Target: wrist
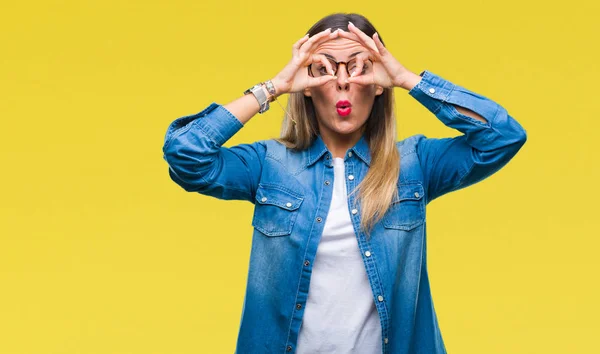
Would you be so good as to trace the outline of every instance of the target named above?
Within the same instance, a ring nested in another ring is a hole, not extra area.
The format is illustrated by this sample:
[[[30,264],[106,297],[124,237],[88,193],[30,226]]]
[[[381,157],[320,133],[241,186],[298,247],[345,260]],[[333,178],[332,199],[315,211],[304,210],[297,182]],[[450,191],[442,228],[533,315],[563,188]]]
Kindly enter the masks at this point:
[[[394,85],[394,86],[403,88],[410,91],[413,87],[417,85],[422,78],[422,77],[408,70],[407,70],[401,74],[397,79]]]
[[[274,78],[270,80],[272,82],[276,92],[275,97],[276,98],[277,98],[283,94],[286,93],[282,88],[283,88],[283,84],[281,82],[278,78]]]
[[[273,96],[268,90],[265,84],[263,83],[261,86],[261,87],[265,94],[268,102],[272,102],[274,101]]]

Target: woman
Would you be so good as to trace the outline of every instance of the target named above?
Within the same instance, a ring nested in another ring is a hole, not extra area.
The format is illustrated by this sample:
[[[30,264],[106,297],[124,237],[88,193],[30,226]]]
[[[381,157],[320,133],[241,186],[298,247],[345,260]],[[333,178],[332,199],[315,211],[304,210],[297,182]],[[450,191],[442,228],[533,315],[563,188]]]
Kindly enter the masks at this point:
[[[214,103],[199,113],[177,119],[168,128],[163,148],[171,178],[185,190],[224,199],[245,199],[255,204],[252,223],[254,227],[247,286],[237,344],[238,353],[446,353],[432,301],[426,264],[425,205],[437,197],[480,181],[501,168],[517,153],[526,140],[526,133],[504,108],[489,99],[450,82],[428,71],[417,75],[401,65],[385,47],[372,24],[365,17],[355,14],[333,14],[320,20],[293,47],[293,58],[273,79],[254,87],[241,97],[224,106]],[[445,124],[464,133],[456,138],[431,139],[418,135],[396,142],[393,92],[395,87],[403,88]],[[281,138],[227,147],[222,146],[254,115],[269,108],[269,103],[286,92],[289,97]]]

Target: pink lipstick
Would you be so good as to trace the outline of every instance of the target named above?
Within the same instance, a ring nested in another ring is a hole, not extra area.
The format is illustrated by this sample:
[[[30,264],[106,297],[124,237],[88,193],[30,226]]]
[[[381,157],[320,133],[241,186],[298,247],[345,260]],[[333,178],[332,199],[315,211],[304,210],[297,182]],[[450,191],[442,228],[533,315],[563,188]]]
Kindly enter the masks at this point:
[[[350,102],[346,100],[339,100],[336,105],[337,111],[340,116],[348,116],[351,112],[352,111],[351,106],[352,106]]]

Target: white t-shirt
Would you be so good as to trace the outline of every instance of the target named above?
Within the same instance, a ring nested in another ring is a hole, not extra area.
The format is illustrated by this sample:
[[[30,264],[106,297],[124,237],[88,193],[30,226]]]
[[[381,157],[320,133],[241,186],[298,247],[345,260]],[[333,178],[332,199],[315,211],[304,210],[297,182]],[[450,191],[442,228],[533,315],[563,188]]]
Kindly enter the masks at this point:
[[[381,326],[363,261],[360,252],[348,209],[347,192],[343,159],[336,156],[333,160],[334,176],[333,193],[331,204],[313,265],[308,297],[297,343],[297,354],[332,353],[341,354],[348,353],[373,354],[382,352],[381,343]]]

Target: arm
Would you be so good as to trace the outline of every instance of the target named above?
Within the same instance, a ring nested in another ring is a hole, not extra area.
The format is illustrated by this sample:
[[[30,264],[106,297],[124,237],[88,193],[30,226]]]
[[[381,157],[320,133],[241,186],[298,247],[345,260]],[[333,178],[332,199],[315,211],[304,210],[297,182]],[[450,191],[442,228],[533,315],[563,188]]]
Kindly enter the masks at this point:
[[[243,123],[224,106],[213,103],[205,109],[197,114],[181,117],[172,122],[168,127],[163,147],[163,157],[169,165],[169,177],[188,192],[196,192],[222,199],[237,199],[253,201],[261,171],[265,153],[265,146],[259,142],[251,144],[241,144],[229,148],[221,146],[227,141],[238,131],[243,127]],[[246,122],[258,112],[259,106],[257,100],[251,95],[246,95],[227,105],[244,118]]]
[[[265,146],[260,142],[236,145],[230,148],[221,147],[254,116],[258,113],[260,107],[254,95],[248,94],[240,97],[224,106],[214,103],[197,114],[181,117],[172,122],[168,127],[163,146],[163,157],[169,165],[169,177],[188,192],[196,192],[222,199],[239,199],[253,202],[261,172],[265,153]],[[279,88],[281,84],[276,77],[273,81],[276,91],[275,98],[284,93]],[[268,98],[272,98],[265,86],[261,85]]]
[[[401,87],[409,91],[421,81],[422,77],[412,72],[408,71],[404,75],[404,79],[402,83],[399,87]],[[466,115],[485,123],[487,122],[484,118],[475,112],[457,105],[453,105],[461,114]],[[422,75],[426,72],[424,71],[421,75]]]
[[[186,191],[193,191],[223,199],[245,199],[253,202],[262,170],[262,166],[266,153],[266,148],[263,142],[237,145],[230,148],[221,147],[259,111],[259,105],[256,99],[249,93],[224,106],[213,103],[203,111],[194,115],[182,117],[172,122],[167,131],[163,147],[164,159],[169,163],[169,176]],[[338,36],[338,32],[332,33],[328,29],[310,37],[306,35],[293,45],[293,56],[289,63],[271,80],[275,87],[275,97],[285,93],[299,92],[307,88],[322,85],[334,79],[334,75],[316,78],[310,77],[306,68],[318,57],[312,56],[318,45]],[[319,57],[324,63],[328,63],[324,57]],[[268,92],[263,84],[263,89],[270,99]]]
[[[526,132],[518,122],[512,118],[502,106],[485,97],[454,84],[428,71],[425,71],[419,76],[409,72],[401,87],[408,89],[410,95],[414,97],[447,126],[458,130],[464,134],[454,138],[434,139],[420,138],[417,144],[417,151],[423,172],[429,202],[446,193],[463,188],[480,181],[499,170],[520,150],[527,138]]]

